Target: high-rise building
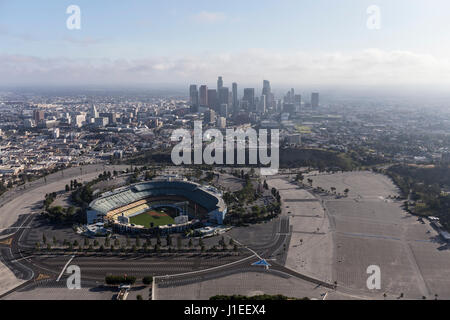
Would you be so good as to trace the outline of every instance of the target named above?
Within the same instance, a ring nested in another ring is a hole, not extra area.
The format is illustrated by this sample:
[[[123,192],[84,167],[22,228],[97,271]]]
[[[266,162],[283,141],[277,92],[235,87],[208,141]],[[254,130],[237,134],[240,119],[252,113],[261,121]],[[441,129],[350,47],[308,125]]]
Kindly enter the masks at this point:
[[[274,96],[271,90],[271,86],[269,81],[268,80],[264,80],[263,82],[263,86],[262,95],[265,95],[266,97],[266,108],[274,109],[274,103],[275,101]]]
[[[218,90],[213,89],[209,89],[208,91],[207,89],[208,101],[208,107],[213,109],[216,110],[217,110],[218,106],[217,91]]]
[[[229,91],[228,87],[223,87],[219,90],[218,95],[218,99],[219,105],[226,104],[228,105],[230,101],[229,100]]]
[[[201,85],[199,91],[199,102],[200,106],[208,106],[208,89],[206,85]]]
[[[283,110],[281,110],[285,113],[289,113],[291,115],[295,113],[296,112],[296,108],[294,104],[292,103],[284,103],[283,106]]]
[[[78,127],[82,127],[84,123],[86,120],[86,116],[84,115],[75,115],[74,118],[74,123],[73,121],[74,126]]]
[[[208,109],[208,110],[205,114],[205,122],[209,124],[211,123],[215,123],[216,121],[216,114],[214,110],[212,109]]]
[[[263,114],[266,113],[267,107],[267,97],[264,93],[261,97],[259,104],[259,112]]]
[[[263,86],[262,95],[266,95],[266,98],[271,93],[271,89],[270,82],[267,80],[263,80]]]
[[[190,88],[190,103],[191,107],[195,107],[194,108],[198,107],[199,103],[197,85],[191,85]]]
[[[300,111],[301,107],[301,95],[297,94],[294,97],[294,103],[296,107],[297,111]]]
[[[232,100],[233,110],[236,111],[238,107],[238,98],[237,89],[238,91],[237,83],[233,83],[232,86]]]
[[[228,115],[228,104],[224,104],[220,105],[220,108],[219,113],[221,116],[226,118]]]
[[[253,108],[255,103],[255,89],[253,88],[246,88],[244,89],[244,93],[243,100],[244,100],[248,102],[249,108]]]
[[[223,87],[223,81],[222,76],[220,76],[218,77],[217,86],[217,92],[221,92],[220,91]]]
[[[40,122],[44,120],[44,111],[40,110],[34,110],[33,113],[33,117],[36,125],[40,123]]]
[[[317,109],[319,106],[319,93],[312,93],[311,96],[311,106],[313,109]]]
[[[99,117],[99,114],[95,106],[96,105],[92,105],[91,110],[91,115],[90,113],[91,118],[95,118],[94,119]]]
[[[224,117],[218,117],[217,120],[217,124],[216,122],[217,127],[221,129],[225,129],[226,127],[226,118]]]
[[[99,116],[101,118],[107,118],[108,120],[108,124],[113,124],[117,122],[116,115],[116,113],[114,112],[106,112],[104,113],[100,113]]]

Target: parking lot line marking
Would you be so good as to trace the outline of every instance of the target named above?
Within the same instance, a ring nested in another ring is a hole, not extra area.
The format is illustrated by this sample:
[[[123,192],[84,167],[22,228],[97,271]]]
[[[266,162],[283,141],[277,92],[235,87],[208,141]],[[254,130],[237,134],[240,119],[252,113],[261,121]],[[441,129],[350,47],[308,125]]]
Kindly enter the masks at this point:
[[[74,258],[75,256],[73,255],[65,265],[62,270],[57,279],[56,282],[60,282],[59,281],[63,274],[65,270],[69,264]]]

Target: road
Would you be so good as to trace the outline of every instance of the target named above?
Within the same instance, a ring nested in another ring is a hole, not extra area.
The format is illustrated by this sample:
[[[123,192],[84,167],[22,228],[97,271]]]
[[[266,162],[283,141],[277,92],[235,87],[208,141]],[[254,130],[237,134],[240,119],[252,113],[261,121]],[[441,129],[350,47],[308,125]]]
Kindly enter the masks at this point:
[[[47,178],[47,183],[38,183],[3,206],[7,211],[2,210],[0,214],[0,220],[4,230],[0,247],[2,261],[9,269],[13,271],[17,281],[9,287],[0,289],[0,298],[6,296],[10,293],[21,288],[52,284],[56,286],[61,286],[67,276],[63,271],[68,264],[80,266],[82,273],[82,281],[91,285],[103,283],[106,274],[126,274],[136,276],[138,279],[148,275],[156,276],[158,280],[158,285],[178,285],[216,278],[229,274],[252,271],[261,272],[268,272],[281,276],[296,277],[303,280],[328,287],[332,286],[301,274],[284,266],[291,233],[289,222],[289,216],[284,212],[274,221],[275,226],[268,242],[247,247],[245,243],[241,255],[223,255],[165,256],[152,256],[140,255],[125,257],[119,255],[113,256],[107,256],[99,254],[90,256],[52,255],[35,255],[32,249],[23,240],[29,231],[34,218],[39,213],[39,205],[44,194],[60,190],[73,179],[89,181],[103,171],[119,170],[119,167],[101,166],[93,166],[83,172],[83,176],[77,176],[73,170],[68,174],[57,173]],[[259,260],[259,257],[270,260],[271,267],[269,271],[251,264]]]

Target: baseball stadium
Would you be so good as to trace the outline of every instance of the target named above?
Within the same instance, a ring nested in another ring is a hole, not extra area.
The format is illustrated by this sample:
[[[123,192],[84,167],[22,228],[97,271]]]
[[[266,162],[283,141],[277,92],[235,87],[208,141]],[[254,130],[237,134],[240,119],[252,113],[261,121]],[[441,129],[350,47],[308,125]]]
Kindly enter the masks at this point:
[[[108,192],[91,202],[87,214],[87,224],[99,222],[110,222],[123,231],[136,231],[157,228],[163,231],[172,232],[182,231],[189,227],[196,221],[206,221],[221,225],[226,214],[227,208],[219,191],[215,188],[184,180],[173,180],[169,177],[148,182],[135,184]]]

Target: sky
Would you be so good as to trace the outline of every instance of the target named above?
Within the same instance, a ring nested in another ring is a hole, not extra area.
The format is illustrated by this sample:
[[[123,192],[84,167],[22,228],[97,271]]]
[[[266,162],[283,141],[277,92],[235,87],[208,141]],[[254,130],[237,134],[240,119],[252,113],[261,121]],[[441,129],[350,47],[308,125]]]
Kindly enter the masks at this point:
[[[261,86],[262,79],[270,79],[274,87],[350,87],[376,88],[387,87],[410,88],[432,88],[447,91],[450,84],[450,0],[270,0],[220,1],[186,0],[129,0],[125,1],[87,0],[42,0],[38,1],[0,0],[0,86],[27,86],[38,85],[61,86],[187,86],[192,83],[214,86],[218,75],[222,75],[227,86],[236,81],[245,86]],[[66,11],[70,5],[77,5],[81,11],[81,30],[69,30],[65,23],[70,16]],[[369,29],[366,22],[375,16],[367,8],[375,5],[380,10],[379,29]]]

